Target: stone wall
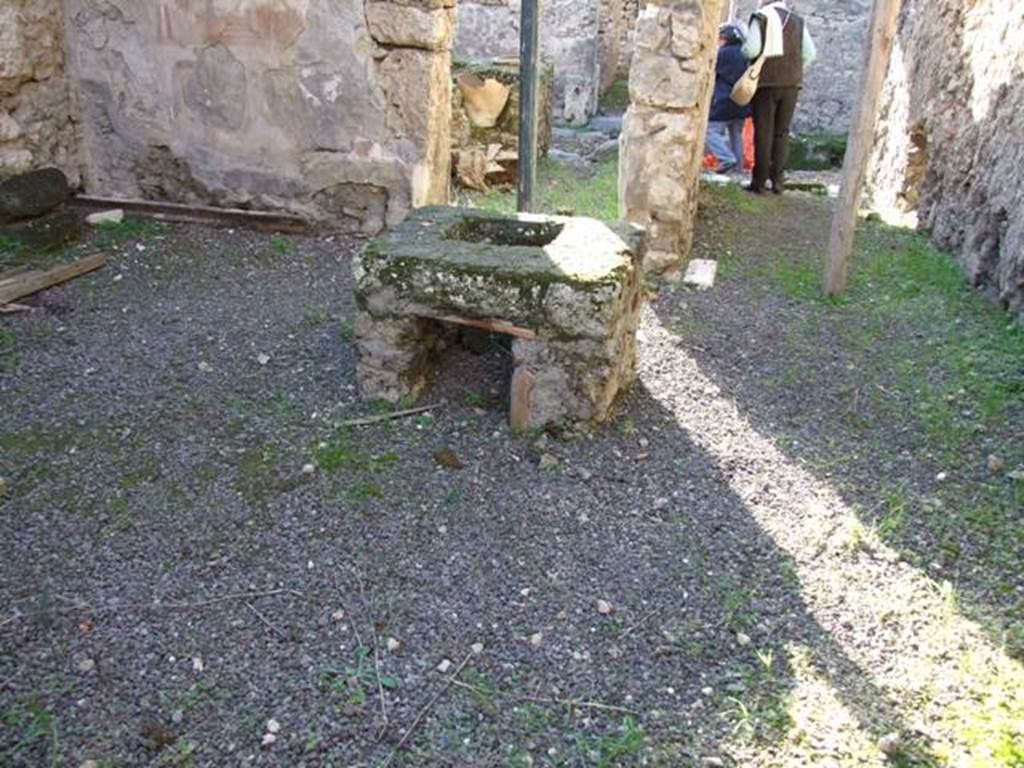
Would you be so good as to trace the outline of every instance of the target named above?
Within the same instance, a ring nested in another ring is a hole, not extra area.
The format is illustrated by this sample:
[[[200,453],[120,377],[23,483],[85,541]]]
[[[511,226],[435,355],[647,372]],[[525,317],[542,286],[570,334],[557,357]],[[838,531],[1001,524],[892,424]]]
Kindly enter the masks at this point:
[[[3,0],[0,4],[0,172],[18,172],[46,166],[57,166],[65,172],[74,184],[78,179],[73,114],[70,91],[65,72],[63,13],[62,0]]]
[[[414,206],[446,201],[449,180],[450,52],[454,30],[453,0],[171,0],[140,3],[135,0],[67,0],[71,64],[81,106],[83,167],[87,189],[94,193],[233,206],[283,209],[369,233],[396,222]]]
[[[553,117],[557,120],[570,123],[583,123],[595,112],[602,85],[602,55],[618,57],[618,46],[612,44],[612,34],[602,35],[602,0],[547,0],[543,5],[541,35],[542,56],[554,69]],[[519,57],[520,0],[461,0],[458,4],[458,29],[454,51],[459,58],[474,60]],[[605,14],[606,23],[611,23],[611,17]],[[622,0],[603,0],[607,3]]]
[[[647,0],[638,17],[629,83],[631,104],[625,118],[621,139],[619,191],[620,212],[625,219],[648,229],[647,269],[660,272],[676,270],[691,250],[699,179],[717,47],[717,26],[722,15],[723,0]]]
[[[869,172],[868,192],[874,206],[890,218],[914,212],[921,228],[930,231],[937,243],[957,254],[972,282],[988,291],[1024,319],[1024,188],[1019,184],[1024,153],[1024,4],[993,0],[904,0],[897,40],[883,96],[874,157]]]

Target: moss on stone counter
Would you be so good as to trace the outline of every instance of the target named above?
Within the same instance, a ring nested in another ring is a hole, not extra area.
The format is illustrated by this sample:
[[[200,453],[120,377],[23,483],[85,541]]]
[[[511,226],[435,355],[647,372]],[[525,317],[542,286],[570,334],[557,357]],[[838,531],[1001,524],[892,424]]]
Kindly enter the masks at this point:
[[[363,252],[363,264],[369,270],[376,264],[393,273],[401,273],[420,268],[445,273],[484,276],[494,281],[521,283],[525,280],[543,284],[564,283],[580,287],[618,283],[632,264],[634,244],[626,242],[621,233],[594,219],[535,216],[506,217],[476,209],[436,206],[419,209],[400,226],[370,242]],[[547,245],[524,245],[457,239],[449,236],[473,221],[502,222],[513,224],[553,224],[561,226],[560,233]]]

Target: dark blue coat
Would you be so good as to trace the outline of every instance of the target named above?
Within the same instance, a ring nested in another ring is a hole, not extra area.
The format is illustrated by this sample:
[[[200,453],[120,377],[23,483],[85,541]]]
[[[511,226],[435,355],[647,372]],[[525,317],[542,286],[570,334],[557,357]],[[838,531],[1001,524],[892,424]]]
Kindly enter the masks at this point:
[[[731,43],[720,47],[717,57],[715,82],[710,117],[710,121],[723,121],[742,120],[752,115],[752,109],[750,105],[743,107],[735,104],[730,97],[733,87],[746,71],[750,63],[743,54],[741,43]]]

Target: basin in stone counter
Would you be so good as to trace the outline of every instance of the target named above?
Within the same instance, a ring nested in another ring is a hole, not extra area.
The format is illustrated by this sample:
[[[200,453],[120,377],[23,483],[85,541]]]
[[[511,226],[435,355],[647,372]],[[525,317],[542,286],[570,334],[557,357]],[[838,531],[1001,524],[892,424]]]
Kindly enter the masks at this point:
[[[414,212],[403,224],[370,242],[354,262],[358,314],[355,337],[359,388],[364,397],[391,400],[417,396],[429,381],[451,336],[448,324],[469,325],[512,335],[514,364],[510,418],[515,428],[600,424],[608,419],[618,398],[635,379],[635,335],[642,298],[643,231],[631,225],[610,225],[588,218],[527,215],[504,216],[475,209],[430,206]]]

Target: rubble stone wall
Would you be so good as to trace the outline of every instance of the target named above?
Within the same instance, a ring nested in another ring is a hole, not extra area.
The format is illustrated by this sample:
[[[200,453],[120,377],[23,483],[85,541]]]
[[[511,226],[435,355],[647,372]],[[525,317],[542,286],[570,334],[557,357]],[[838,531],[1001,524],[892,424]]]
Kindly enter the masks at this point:
[[[647,0],[638,18],[629,83],[631,104],[625,118],[620,143],[619,199],[621,216],[648,229],[647,270],[664,272],[674,271],[690,255],[697,204],[697,192],[717,49],[717,26],[722,16],[723,0]]]
[[[450,52],[454,34],[454,0],[165,0],[141,3],[136,0],[67,0],[70,62],[81,107],[83,167],[87,189],[94,193],[233,206],[283,209],[364,232],[375,232],[402,219],[412,207],[447,200],[449,178]]]
[[[607,26],[615,26],[610,15],[602,10],[604,4],[618,2],[622,0],[547,0],[543,5],[541,35],[542,56],[554,69],[553,118],[568,123],[584,123],[596,110],[603,80],[602,71],[608,66],[601,56],[618,57],[618,46],[612,43],[613,34],[602,34],[602,14]],[[458,4],[458,28],[455,47],[456,57],[469,60],[484,60],[519,57],[520,0],[461,0]]]
[[[1019,184],[1024,153],[1024,5],[993,0],[904,0],[896,44],[881,102],[883,106],[876,137],[876,151],[869,170],[868,194],[874,206],[890,218],[915,211],[920,228],[931,233],[936,242],[956,254],[974,285],[984,288],[1024,320],[1024,188]]]
[[[74,184],[78,181],[75,129],[71,96],[65,66],[64,18],[62,0],[3,0],[0,4],[0,172],[19,172],[53,165],[64,171]]]

